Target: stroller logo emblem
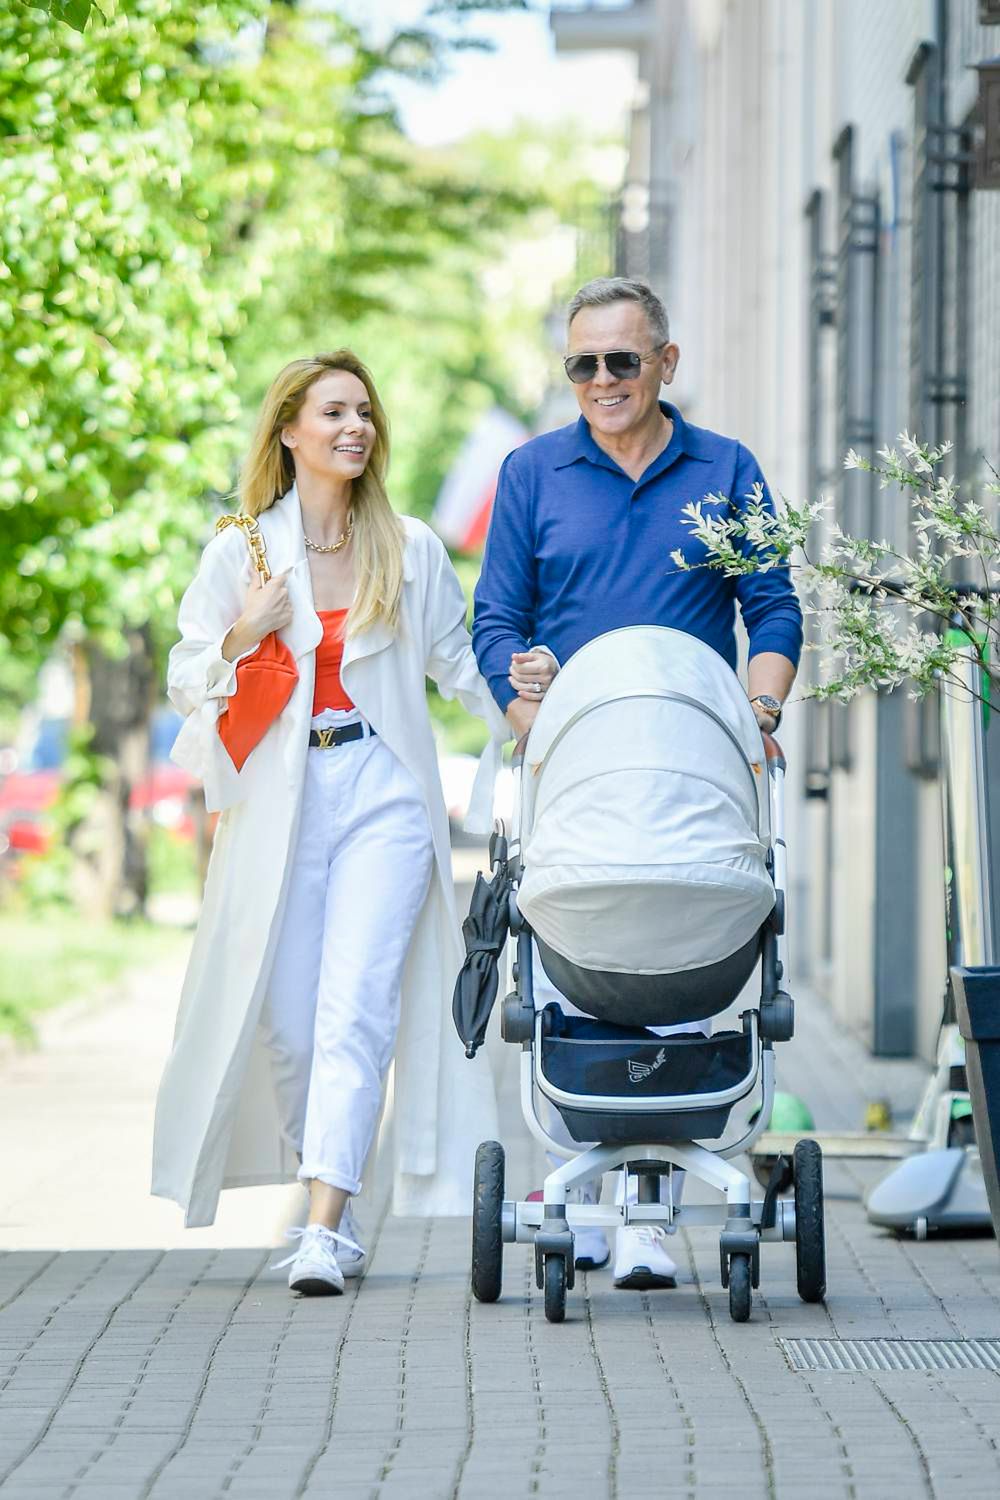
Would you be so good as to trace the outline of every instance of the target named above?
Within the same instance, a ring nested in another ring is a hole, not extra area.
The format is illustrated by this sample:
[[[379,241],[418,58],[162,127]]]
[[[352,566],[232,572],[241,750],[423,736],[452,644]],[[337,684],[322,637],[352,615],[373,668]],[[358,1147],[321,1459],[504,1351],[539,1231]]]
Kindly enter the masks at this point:
[[[666,1056],[666,1048],[662,1046],[651,1063],[639,1062],[629,1059],[627,1065],[629,1081],[633,1083],[639,1083],[646,1079],[664,1063]]]

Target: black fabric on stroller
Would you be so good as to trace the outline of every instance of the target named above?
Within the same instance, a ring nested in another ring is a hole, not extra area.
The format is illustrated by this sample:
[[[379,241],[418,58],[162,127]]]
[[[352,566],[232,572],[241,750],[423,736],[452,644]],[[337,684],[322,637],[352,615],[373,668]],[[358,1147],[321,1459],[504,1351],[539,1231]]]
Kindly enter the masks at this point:
[[[623,1026],[670,1025],[706,1019],[721,1012],[735,1000],[751,976],[760,954],[760,933],[756,933],[734,953],[717,962],[690,970],[659,974],[635,974],[588,969],[565,958],[536,934],[536,944],[547,978],[578,1008],[597,1018]]]
[[[737,1087],[753,1070],[756,1059],[751,1031],[726,1031],[707,1038],[701,1035],[660,1037],[641,1027],[624,1027],[567,1015],[555,1004],[546,1006],[542,1019],[541,1072],[556,1089],[579,1095],[633,1101],[648,1097],[710,1095]],[[616,1107],[576,1109],[554,1101],[573,1139],[581,1143],[597,1139],[606,1144],[714,1138],[724,1133],[732,1105],[714,1104],[705,1108],[667,1111],[626,1112]]]

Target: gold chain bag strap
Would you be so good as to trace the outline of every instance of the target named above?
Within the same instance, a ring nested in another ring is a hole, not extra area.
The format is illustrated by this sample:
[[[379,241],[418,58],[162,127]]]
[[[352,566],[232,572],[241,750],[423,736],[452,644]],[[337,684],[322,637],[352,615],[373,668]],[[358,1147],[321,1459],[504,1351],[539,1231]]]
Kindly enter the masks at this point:
[[[243,514],[224,514],[216,521],[216,535],[233,525],[238,526],[244,534],[253,564],[263,583],[270,580],[271,574],[267,561],[265,543],[257,519]]]
[[[256,651],[237,665],[237,689],[218,719],[219,735],[237,771],[241,770],[248,757],[289,701],[299,675],[294,657],[288,646],[273,631],[264,637]],[[235,524],[243,531],[254,568],[263,584],[271,579],[264,538],[256,518],[245,515],[222,515],[216,523],[216,534]]]

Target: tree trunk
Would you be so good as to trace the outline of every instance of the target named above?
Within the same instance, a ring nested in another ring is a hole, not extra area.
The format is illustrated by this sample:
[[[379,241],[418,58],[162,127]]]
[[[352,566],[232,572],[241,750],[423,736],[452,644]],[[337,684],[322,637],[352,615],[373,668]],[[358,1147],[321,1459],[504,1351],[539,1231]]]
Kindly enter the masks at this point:
[[[155,698],[156,678],[148,628],[126,632],[127,655],[115,659],[86,637],[76,649],[77,695],[75,718],[78,729],[90,725],[94,732],[87,751],[103,758],[107,768],[90,809],[68,836],[74,858],[72,886],[75,903],[85,913],[96,918],[127,917],[144,914],[148,887],[147,856],[148,810],[130,807],[133,790],[150,772],[150,715]]]

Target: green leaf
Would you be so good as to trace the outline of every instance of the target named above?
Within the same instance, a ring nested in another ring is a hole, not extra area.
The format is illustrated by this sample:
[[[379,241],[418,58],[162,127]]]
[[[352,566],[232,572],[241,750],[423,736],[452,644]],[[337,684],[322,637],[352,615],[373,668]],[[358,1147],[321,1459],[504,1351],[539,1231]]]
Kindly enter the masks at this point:
[[[91,0],[35,0],[35,7],[49,11],[54,18],[78,32],[84,31],[90,18],[92,7]]]
[[[386,78],[407,68],[406,49],[372,48],[342,15],[263,0],[147,0],[128,6],[100,0],[107,21],[78,31],[52,22],[54,5],[0,12],[0,132],[10,144],[4,156],[0,336],[20,353],[0,363],[0,682],[21,703],[31,693],[32,671],[66,625],[100,638],[112,654],[126,627],[150,622],[161,656],[174,639],[177,601],[234,479],[256,403],[282,363],[318,346],[350,343],[371,363],[394,424],[392,499],[399,509],[427,517],[453,457],[480,414],[496,401],[529,418],[552,364],[537,306],[539,277],[522,269],[546,258],[554,231],[593,199],[576,127],[480,138],[446,150],[423,153],[408,143],[385,99]],[[431,35],[421,58],[432,73],[449,54],[449,41]]]

